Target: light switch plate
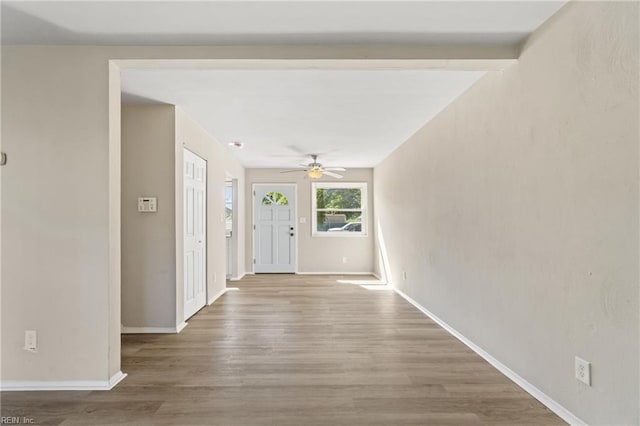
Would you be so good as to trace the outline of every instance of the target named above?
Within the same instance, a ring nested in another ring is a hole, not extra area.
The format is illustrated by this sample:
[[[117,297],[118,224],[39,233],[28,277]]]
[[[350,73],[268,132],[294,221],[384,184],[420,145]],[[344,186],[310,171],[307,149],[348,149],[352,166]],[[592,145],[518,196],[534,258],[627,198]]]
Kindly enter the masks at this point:
[[[299,219],[299,223],[303,224],[306,223],[306,217],[300,217]]]

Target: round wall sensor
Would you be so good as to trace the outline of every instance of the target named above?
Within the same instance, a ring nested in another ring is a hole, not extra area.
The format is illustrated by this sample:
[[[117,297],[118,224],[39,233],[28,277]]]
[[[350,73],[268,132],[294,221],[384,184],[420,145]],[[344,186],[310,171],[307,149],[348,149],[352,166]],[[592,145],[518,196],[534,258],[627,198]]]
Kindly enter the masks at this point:
[[[242,149],[243,147],[243,143],[238,141],[232,141],[234,142],[230,142],[228,145],[237,149]]]

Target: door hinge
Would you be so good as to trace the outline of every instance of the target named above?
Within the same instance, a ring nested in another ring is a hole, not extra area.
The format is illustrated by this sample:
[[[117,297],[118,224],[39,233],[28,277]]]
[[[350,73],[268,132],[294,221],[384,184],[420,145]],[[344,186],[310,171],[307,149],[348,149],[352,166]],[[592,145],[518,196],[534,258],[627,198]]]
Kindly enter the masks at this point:
[[[254,192],[253,190],[253,196],[257,195],[256,194],[255,190]]]
[[[254,223],[253,228],[254,231],[256,229],[256,225]]]
[[[256,264],[256,260],[254,257],[253,262],[253,264]]]

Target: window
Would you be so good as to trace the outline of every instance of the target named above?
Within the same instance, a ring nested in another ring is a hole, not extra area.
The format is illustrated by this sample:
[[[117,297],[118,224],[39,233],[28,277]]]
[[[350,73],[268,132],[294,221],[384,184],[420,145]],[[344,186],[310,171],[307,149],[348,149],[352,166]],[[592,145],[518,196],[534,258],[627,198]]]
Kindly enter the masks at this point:
[[[233,223],[233,187],[231,181],[227,181],[225,184],[225,228],[227,236],[231,236],[232,229]]]
[[[269,192],[267,193],[266,193],[262,201],[262,205],[270,205],[274,204],[279,205],[284,205],[284,206],[288,205],[288,200],[285,195],[279,192]]]
[[[367,183],[321,183],[312,183],[312,235],[317,236],[366,236]]]

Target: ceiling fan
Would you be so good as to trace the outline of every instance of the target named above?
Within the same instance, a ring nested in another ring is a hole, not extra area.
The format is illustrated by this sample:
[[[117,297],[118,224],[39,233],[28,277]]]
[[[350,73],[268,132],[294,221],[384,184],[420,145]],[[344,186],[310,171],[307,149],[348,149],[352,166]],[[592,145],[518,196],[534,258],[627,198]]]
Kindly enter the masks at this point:
[[[339,167],[324,167],[319,163],[317,161],[317,155],[313,154],[311,157],[313,161],[308,164],[300,164],[301,169],[295,169],[282,171],[281,173],[301,172],[305,172],[307,177],[314,179],[318,179],[325,175],[335,178],[340,179],[344,176],[333,172],[339,171],[343,172],[347,169]]]

